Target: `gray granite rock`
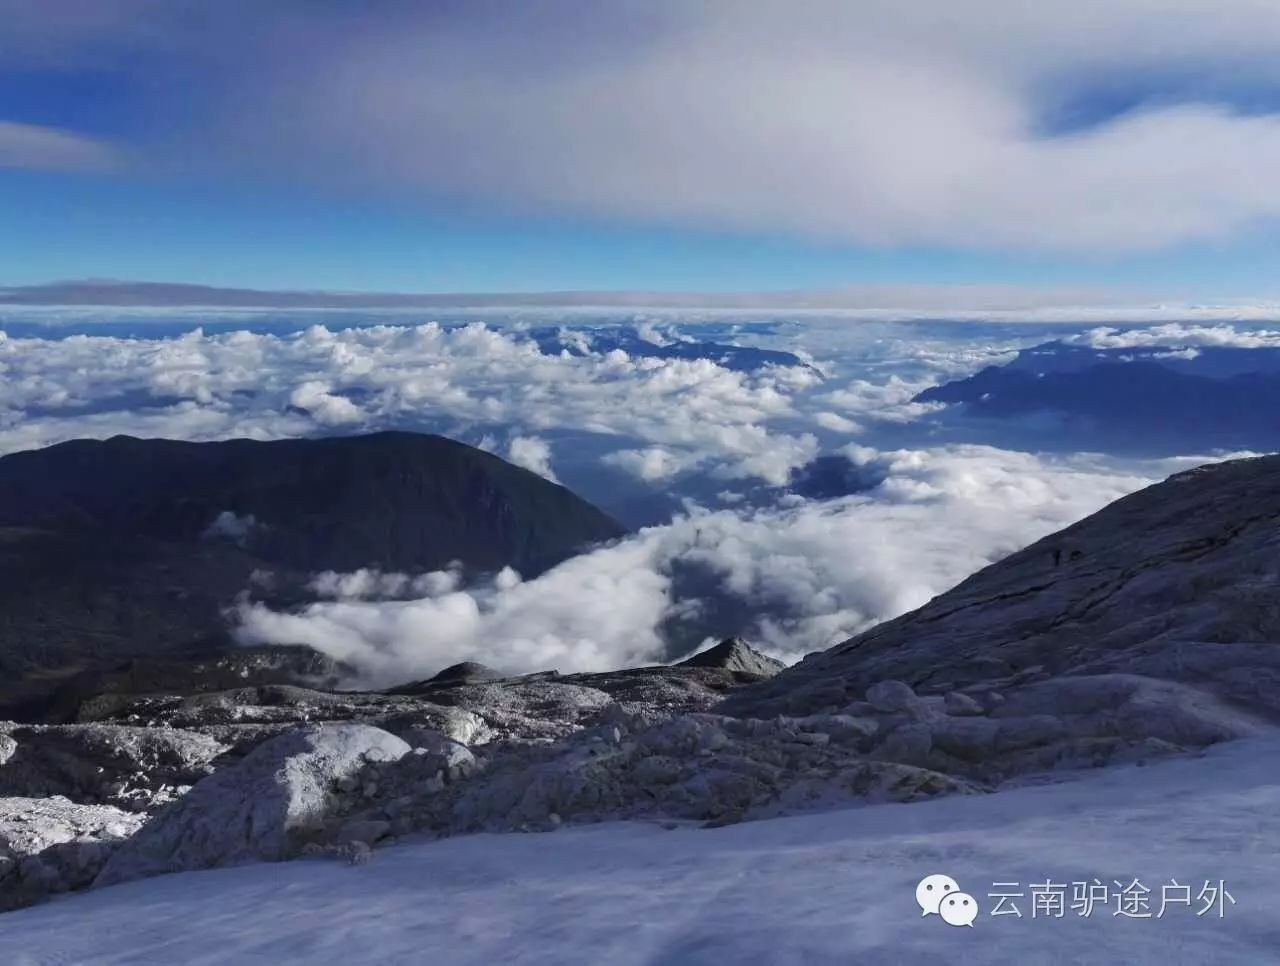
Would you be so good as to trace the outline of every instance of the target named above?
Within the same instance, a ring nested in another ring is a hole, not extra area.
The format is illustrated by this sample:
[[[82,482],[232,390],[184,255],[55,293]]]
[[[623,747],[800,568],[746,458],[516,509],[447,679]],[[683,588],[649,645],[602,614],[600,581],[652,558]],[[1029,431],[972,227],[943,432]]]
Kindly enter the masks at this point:
[[[336,782],[361,771],[369,762],[395,761],[410,751],[409,746],[386,731],[358,724],[333,724],[297,729],[260,745],[241,762],[219,771],[194,787],[184,798],[157,816],[110,859],[95,884],[106,885],[164,873],[250,862],[280,860],[297,854],[311,832],[321,827],[333,808]]]
[[[866,701],[878,711],[886,713],[906,712],[916,707],[919,700],[914,690],[905,682],[894,680],[879,681],[866,690]]]
[[[0,909],[8,909],[31,903],[51,894],[85,887],[91,883],[116,847],[140,828],[144,817],[109,806],[79,804],[61,796],[47,798],[0,798]]]

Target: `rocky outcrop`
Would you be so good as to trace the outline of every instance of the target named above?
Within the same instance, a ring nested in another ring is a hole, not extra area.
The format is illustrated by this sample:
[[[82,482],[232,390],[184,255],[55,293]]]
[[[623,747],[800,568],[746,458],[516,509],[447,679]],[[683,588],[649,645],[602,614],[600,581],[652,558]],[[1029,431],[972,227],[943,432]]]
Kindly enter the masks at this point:
[[[271,690],[275,709],[376,710],[388,730],[354,722],[320,725],[250,724],[256,744],[239,760],[224,754],[218,771],[160,813],[117,852],[104,847],[87,852],[106,862],[99,885],[185,869],[326,853],[366,862],[377,845],[411,833],[445,836],[482,831],[550,830],[567,823],[638,819],[718,825],[805,810],[983,792],[1043,771],[1146,761],[1259,731],[1268,722],[1188,686],[1135,675],[1081,676],[923,696],[902,680],[881,681],[833,712],[761,719],[683,710],[678,703],[693,694],[702,706],[717,692],[705,685],[739,673],[720,669],[656,668],[567,680],[551,675],[447,689],[459,707],[388,695],[328,695],[330,703],[296,689]],[[676,680],[705,691],[678,690]],[[256,688],[238,697],[264,698]]]
[[[221,770],[197,785],[180,801],[159,815],[109,859],[96,884],[106,885],[163,873],[259,861],[276,861],[298,854],[314,830],[321,827],[333,808],[338,783],[354,778],[368,762],[398,759],[409,751],[409,746],[391,734],[367,725],[319,725],[293,731],[261,744],[241,762]]]
[[[503,676],[501,672],[477,662],[468,661],[453,665],[442,670],[427,681],[427,685],[446,686],[458,684],[471,684],[502,679]]]
[[[740,638],[731,637],[680,662],[678,666],[716,668],[763,677],[771,677],[785,668],[785,664],[752,648]]]
[[[77,804],[60,795],[46,798],[0,798],[0,909],[15,908],[51,894],[85,887],[91,883],[114,850],[143,824],[143,817],[108,806]]]
[[[131,811],[145,811],[172,801],[213,770],[212,762],[227,747],[209,735],[175,728],[152,728],[106,724],[51,726],[0,725],[0,794],[27,797],[63,796],[76,803],[109,803]]]
[[[866,802],[910,801],[937,795],[980,791],[979,784],[912,764],[874,759],[867,754],[876,734],[876,723],[838,716],[805,720],[745,721],[706,714],[682,715],[652,727],[614,707],[599,726],[553,744],[506,748],[477,760],[462,756],[450,767],[440,751],[420,749],[396,762],[376,766],[377,783],[387,794],[353,803],[354,811],[334,822],[330,840],[342,842],[355,830],[374,830],[380,835],[425,832],[442,836],[482,831],[551,830],[562,824],[638,818],[720,824],[827,805]]]
[[[255,744],[298,725],[327,721],[363,722],[400,734],[406,729],[428,728],[471,746],[506,740],[530,741],[562,737],[592,725],[604,707],[616,702],[629,712],[658,722],[675,714],[709,710],[734,691],[760,679],[755,675],[719,668],[661,666],[592,674],[560,675],[550,672],[492,681],[454,683],[426,688],[413,685],[382,692],[336,692],[286,685],[264,685],[185,695],[171,692],[116,696],[112,714],[101,723],[195,731],[230,747],[232,757],[247,753]]]
[[[813,713],[840,708],[880,681],[901,680],[924,694],[1009,688],[1066,674],[1130,673],[1188,683],[1234,702],[1280,712],[1280,606],[1280,456],[1203,466],[1121,499],[1079,523],[991,565],[919,609],[800,662],[764,684],[729,698],[723,712],[743,716]]]

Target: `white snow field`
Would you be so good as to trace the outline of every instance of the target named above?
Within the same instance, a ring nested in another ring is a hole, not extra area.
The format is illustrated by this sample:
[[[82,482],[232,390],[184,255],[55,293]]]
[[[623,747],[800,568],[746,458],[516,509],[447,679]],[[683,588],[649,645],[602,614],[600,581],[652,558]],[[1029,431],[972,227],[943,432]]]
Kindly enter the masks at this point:
[[[594,964],[930,964],[1258,964],[1280,962],[1280,738],[1267,736],[1216,747],[1202,757],[1094,772],[1075,780],[967,797],[850,809],[708,830],[643,824],[598,825],[542,834],[476,836],[387,847],[364,866],[308,861],[179,874],[108,888],[0,916],[0,960],[13,966],[85,964],[334,964]],[[976,899],[980,912],[973,928],[951,926],[916,906],[915,885],[927,874],[948,874]],[[1057,882],[1065,892],[1062,918],[1031,915],[1031,886]],[[1151,918],[1120,917],[1115,895],[1138,878]],[[1016,904],[1024,917],[990,915],[998,891],[1026,893]],[[1107,891],[1088,914],[1073,904],[1076,881]],[[1212,896],[1199,897],[1206,882],[1224,883],[1233,900],[1196,915]]]

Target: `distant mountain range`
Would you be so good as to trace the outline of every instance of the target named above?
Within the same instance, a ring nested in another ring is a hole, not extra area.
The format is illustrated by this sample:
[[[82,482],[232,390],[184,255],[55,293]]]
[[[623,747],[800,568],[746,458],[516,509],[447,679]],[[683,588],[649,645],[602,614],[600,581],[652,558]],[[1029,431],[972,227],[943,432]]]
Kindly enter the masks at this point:
[[[1123,308],[1139,295],[1086,289],[1050,289],[1016,286],[936,285],[860,285],[826,289],[756,292],[589,291],[406,293],[297,290],[264,290],[181,283],[104,279],[78,279],[0,288],[0,305],[57,306],[177,307],[378,309],[448,307],[561,307],[565,306],[656,307],[726,309],[860,309],[917,312],[937,319],[994,312],[1013,317],[1051,312],[1060,315],[1078,306],[1100,306],[1082,313],[1093,319],[1133,316],[1135,310]],[[1236,318],[1242,307],[1229,305],[1221,314]],[[1161,307],[1156,314],[1167,318],[1169,310]],[[1188,316],[1202,316],[1202,311],[1189,311]]]
[[[107,661],[186,650],[216,650],[227,640],[221,610],[268,572],[282,595],[322,570],[350,571],[363,567],[414,573],[440,569],[457,560],[474,573],[511,566],[530,577],[595,543],[623,535],[621,524],[559,485],[483,451],[438,436],[386,431],[366,436],[261,442],[249,440],[195,443],[118,436],[104,441],[80,440],[0,458],[0,674],[7,683],[74,672]]]
[[[1009,421],[1051,420],[1044,426],[1046,442],[1075,446],[1087,441],[1111,448],[1139,451],[1166,450],[1184,453],[1194,449],[1239,447],[1269,450],[1280,448],[1280,349],[1221,347],[1099,349],[1053,342],[1024,350],[1008,365],[987,367],[972,376],[925,390],[915,400],[961,405],[964,417]]]
[[[529,334],[544,354],[558,354],[562,352],[580,356],[590,352],[602,354],[615,350],[626,352],[629,357],[693,360],[705,359],[731,370],[749,372],[771,365],[812,368],[797,355],[786,351],[690,339],[660,343],[644,338],[636,328],[627,325],[605,329],[574,329],[571,334],[576,338],[567,339],[561,327],[543,327],[531,330]]]

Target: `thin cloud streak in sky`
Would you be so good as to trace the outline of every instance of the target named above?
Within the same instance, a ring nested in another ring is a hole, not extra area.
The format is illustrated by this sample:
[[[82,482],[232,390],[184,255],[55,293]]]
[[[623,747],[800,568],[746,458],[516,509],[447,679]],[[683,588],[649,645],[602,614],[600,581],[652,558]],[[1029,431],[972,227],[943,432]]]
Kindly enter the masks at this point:
[[[0,168],[20,168],[73,171],[100,171],[118,167],[121,162],[115,150],[103,142],[61,130],[0,119]]]

